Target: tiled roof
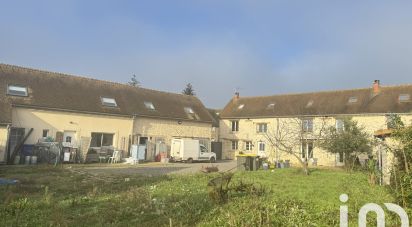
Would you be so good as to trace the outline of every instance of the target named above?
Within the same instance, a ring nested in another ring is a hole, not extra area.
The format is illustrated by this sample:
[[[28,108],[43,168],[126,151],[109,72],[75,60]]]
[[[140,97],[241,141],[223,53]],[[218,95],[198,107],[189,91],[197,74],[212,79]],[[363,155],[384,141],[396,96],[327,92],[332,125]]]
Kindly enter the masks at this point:
[[[408,94],[412,99],[412,85],[401,85],[399,86],[380,86],[380,93],[374,94],[372,88],[318,92],[297,94],[276,95],[272,96],[246,97],[233,98],[226,106],[220,114],[220,118],[242,118],[265,117],[309,116],[324,115],[370,114],[377,113],[412,113],[412,100],[404,102],[399,101],[399,94]]]
[[[205,122],[211,123],[212,119],[208,111],[197,97],[158,91],[142,88],[137,88],[123,84],[57,73],[26,68],[12,65],[0,64],[0,123],[7,123],[11,122],[10,104],[17,106],[22,106],[80,112],[126,116],[145,116],[157,118],[164,118]],[[19,85],[28,87],[29,97],[18,97],[7,95],[7,86],[10,85]],[[101,97],[112,98],[116,99],[117,107],[107,107],[102,105],[101,101]],[[152,102],[156,110],[151,110],[146,107],[144,102]],[[184,109],[186,107],[192,108],[195,114],[187,114]]]

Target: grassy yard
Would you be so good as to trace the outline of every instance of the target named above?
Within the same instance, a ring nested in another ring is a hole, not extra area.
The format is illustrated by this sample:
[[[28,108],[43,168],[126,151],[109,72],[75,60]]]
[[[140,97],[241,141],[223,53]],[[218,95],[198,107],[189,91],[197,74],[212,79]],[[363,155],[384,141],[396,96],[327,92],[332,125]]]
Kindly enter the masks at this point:
[[[103,178],[97,178],[58,167],[36,166],[38,167],[0,167],[0,177],[18,179],[21,184],[10,186],[0,186],[0,226],[169,226],[170,222],[174,226],[333,226],[339,226],[339,195],[345,193],[349,195],[349,218],[352,226],[357,226],[357,214],[360,207],[369,202],[381,204],[385,202],[393,202],[393,198],[384,187],[367,185],[367,176],[361,173],[350,174],[340,170],[313,169],[310,176],[302,175],[298,169],[282,169],[273,171],[238,172],[234,175],[233,184],[240,181],[264,185],[266,192],[260,196],[244,194],[232,194],[226,204],[221,205],[215,204],[208,198],[207,185],[208,181],[219,174],[208,175],[204,174],[177,176],[150,177],[136,176],[112,176],[108,175]],[[393,224],[395,219],[391,216],[386,224]]]

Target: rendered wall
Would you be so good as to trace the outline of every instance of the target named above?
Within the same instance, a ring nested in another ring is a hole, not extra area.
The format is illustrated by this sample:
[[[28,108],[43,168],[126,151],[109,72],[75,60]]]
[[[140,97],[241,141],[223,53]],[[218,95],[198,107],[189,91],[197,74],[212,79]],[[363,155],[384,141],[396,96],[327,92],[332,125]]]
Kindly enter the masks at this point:
[[[43,130],[45,129],[49,130],[49,136],[55,137],[57,132],[73,131],[77,142],[80,142],[82,137],[91,137],[91,133],[94,132],[109,133],[114,134],[113,145],[116,149],[127,150],[129,135],[131,135],[133,122],[132,118],[127,118],[111,116],[85,114],[51,111],[40,110],[21,108],[13,108],[12,113],[12,126],[15,127],[25,128],[27,133],[30,128],[33,128],[34,130],[26,142],[26,144],[35,144],[42,136]]]

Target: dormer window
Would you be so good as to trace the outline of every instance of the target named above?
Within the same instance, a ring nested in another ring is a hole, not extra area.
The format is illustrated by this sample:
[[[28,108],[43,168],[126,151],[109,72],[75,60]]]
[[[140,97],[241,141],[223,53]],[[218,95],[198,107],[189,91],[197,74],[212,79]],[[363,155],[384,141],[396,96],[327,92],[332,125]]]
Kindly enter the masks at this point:
[[[27,87],[14,85],[9,85],[7,91],[7,93],[8,95],[17,96],[27,97],[28,96],[28,92]]]
[[[192,108],[190,107],[185,107],[184,110],[187,114],[194,114],[194,112]]]
[[[101,99],[102,105],[109,107],[117,107],[117,104],[115,99],[114,98],[110,98],[102,97]]]
[[[399,97],[399,102],[409,102],[410,100],[410,95],[408,94],[400,94]]]
[[[238,108],[239,110],[243,109],[245,105],[243,104],[239,105]]]
[[[348,100],[348,103],[351,104],[356,103],[358,101],[357,97],[353,96],[354,97],[350,97]]]
[[[309,100],[306,106],[306,108],[308,108],[312,106],[314,102],[313,100]]]
[[[144,102],[145,107],[150,110],[155,110],[155,108],[152,102]]]

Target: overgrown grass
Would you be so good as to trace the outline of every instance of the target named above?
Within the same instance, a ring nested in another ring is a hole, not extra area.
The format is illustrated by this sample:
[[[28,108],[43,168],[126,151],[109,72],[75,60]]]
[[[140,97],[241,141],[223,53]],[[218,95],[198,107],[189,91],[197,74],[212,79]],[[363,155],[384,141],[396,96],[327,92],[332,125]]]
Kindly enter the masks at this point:
[[[220,205],[214,204],[208,197],[206,186],[209,180],[219,174],[206,175],[202,174],[181,176],[145,177],[137,175],[129,176],[106,176],[102,179],[72,172],[66,169],[39,166],[37,167],[0,167],[0,176],[20,180],[20,184],[13,186],[0,186],[0,226],[170,226],[192,226],[196,225],[203,226],[339,226],[339,206],[343,205],[339,200],[339,195],[345,193],[349,195],[349,218],[352,225],[357,226],[357,214],[360,207],[369,202],[379,203],[392,202],[393,198],[384,187],[367,185],[367,176],[361,173],[350,174],[343,171],[322,169],[313,170],[311,176],[306,176],[296,169],[282,169],[273,171],[237,172],[231,182],[244,182],[261,184],[267,191],[262,197],[240,194],[232,194],[226,204]],[[391,215],[386,224],[395,224],[396,219]]]

